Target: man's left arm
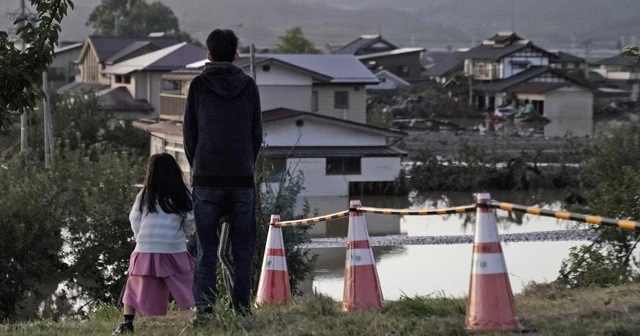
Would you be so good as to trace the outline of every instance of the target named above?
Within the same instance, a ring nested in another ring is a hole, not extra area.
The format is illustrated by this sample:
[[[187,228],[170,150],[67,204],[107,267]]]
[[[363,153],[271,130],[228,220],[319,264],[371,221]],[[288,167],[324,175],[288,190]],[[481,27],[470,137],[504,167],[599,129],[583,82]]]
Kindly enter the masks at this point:
[[[254,165],[257,160],[258,155],[263,143],[263,135],[262,114],[261,109],[260,98],[258,89],[257,84],[255,88],[255,93],[253,105],[252,126],[252,134],[254,158]]]

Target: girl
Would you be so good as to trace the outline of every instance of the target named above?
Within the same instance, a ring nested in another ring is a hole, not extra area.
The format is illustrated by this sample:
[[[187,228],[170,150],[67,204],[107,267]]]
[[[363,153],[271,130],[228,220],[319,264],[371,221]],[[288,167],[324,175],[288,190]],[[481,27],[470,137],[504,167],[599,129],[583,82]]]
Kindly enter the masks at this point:
[[[124,305],[124,320],[113,333],[115,334],[130,333],[134,331],[133,321],[137,310],[146,315],[166,315],[170,293],[181,310],[189,310],[195,303],[192,289],[194,262],[192,257],[187,253],[186,237],[195,231],[190,192],[183,180],[182,171],[173,157],[166,153],[150,156],[144,187],[138,195],[130,214],[130,221],[136,243],[136,247],[130,258],[129,275],[122,301]]]

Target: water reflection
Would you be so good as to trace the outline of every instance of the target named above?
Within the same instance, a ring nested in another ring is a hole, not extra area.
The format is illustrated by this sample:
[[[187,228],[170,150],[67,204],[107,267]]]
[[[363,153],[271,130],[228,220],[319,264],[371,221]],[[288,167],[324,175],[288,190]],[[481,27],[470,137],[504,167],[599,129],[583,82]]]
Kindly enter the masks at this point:
[[[403,295],[426,295],[440,291],[457,296],[466,295],[471,259],[471,245],[439,245],[431,246],[377,247],[373,250],[386,299],[395,299]],[[581,245],[581,242],[503,243],[506,259],[514,291],[518,293],[528,281],[546,281],[555,279],[561,262],[567,255],[570,247]],[[475,213],[444,216],[396,216],[365,214],[370,236],[399,235],[418,236],[473,235]],[[341,300],[346,252],[344,248],[312,249],[318,256],[313,283],[309,282],[304,286],[304,292],[309,293],[315,290]],[[474,200],[471,193],[427,193],[408,197],[361,197],[362,205],[375,207],[423,209],[447,207],[472,204]],[[496,212],[500,233],[511,233],[567,229],[575,227],[574,222],[501,211]],[[534,205],[556,210],[560,209],[562,194],[551,191],[539,192],[491,192],[494,199],[506,202],[528,205]],[[307,200],[321,215],[348,209],[349,198],[323,197],[312,197]],[[333,222],[317,224],[313,231],[313,237],[346,237],[348,218]]]

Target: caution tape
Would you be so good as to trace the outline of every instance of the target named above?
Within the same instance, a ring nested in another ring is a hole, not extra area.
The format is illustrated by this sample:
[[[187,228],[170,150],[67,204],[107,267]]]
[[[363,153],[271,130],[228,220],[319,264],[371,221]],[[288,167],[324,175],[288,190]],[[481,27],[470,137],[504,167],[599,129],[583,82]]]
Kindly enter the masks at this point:
[[[304,219],[287,221],[283,221],[275,224],[275,225],[280,227],[291,226],[306,225],[310,224],[315,223],[330,221],[342,218],[347,217],[349,213],[348,209],[347,211],[344,211],[328,215],[323,216]]]
[[[507,203],[497,202],[491,202],[490,207],[511,212],[518,212],[541,216],[558,218],[559,219],[577,221],[597,225],[612,226],[627,230],[640,230],[640,223],[630,220],[621,220],[596,216],[572,213],[564,211],[556,211]]]
[[[436,209],[415,210],[401,209],[388,209],[382,208],[364,207],[360,207],[355,210],[357,210],[364,213],[368,213],[390,215],[415,216],[445,215],[452,214],[459,214],[463,213],[472,212],[476,210],[476,205],[467,205],[469,206],[464,206],[448,208]]]

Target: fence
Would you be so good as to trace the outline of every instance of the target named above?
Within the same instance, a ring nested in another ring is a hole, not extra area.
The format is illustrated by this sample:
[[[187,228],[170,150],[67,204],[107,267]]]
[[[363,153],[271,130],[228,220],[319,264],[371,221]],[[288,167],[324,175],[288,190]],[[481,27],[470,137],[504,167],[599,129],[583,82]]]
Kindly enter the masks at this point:
[[[387,215],[416,216],[429,216],[458,214],[476,212],[476,224],[466,322],[467,330],[480,332],[525,331],[516,318],[515,305],[498,232],[495,213],[496,209],[539,216],[550,217],[627,230],[640,230],[640,225],[637,221],[616,219],[561,211],[554,211],[540,208],[493,201],[488,194],[478,194],[476,204],[448,208],[421,210],[363,207],[359,201],[351,201],[348,210],[323,216],[295,220],[281,221],[278,215],[272,216],[265,259],[261,276],[258,303],[265,304],[283,303],[289,300],[290,292],[288,280],[278,280],[283,278],[288,279],[286,261],[282,259],[280,263],[271,262],[270,258],[284,258],[284,250],[278,253],[272,252],[283,248],[281,228],[331,221],[349,216],[349,225],[346,249],[347,256],[345,268],[343,310],[350,311],[369,309],[381,309],[383,303],[382,292],[363,213]]]

